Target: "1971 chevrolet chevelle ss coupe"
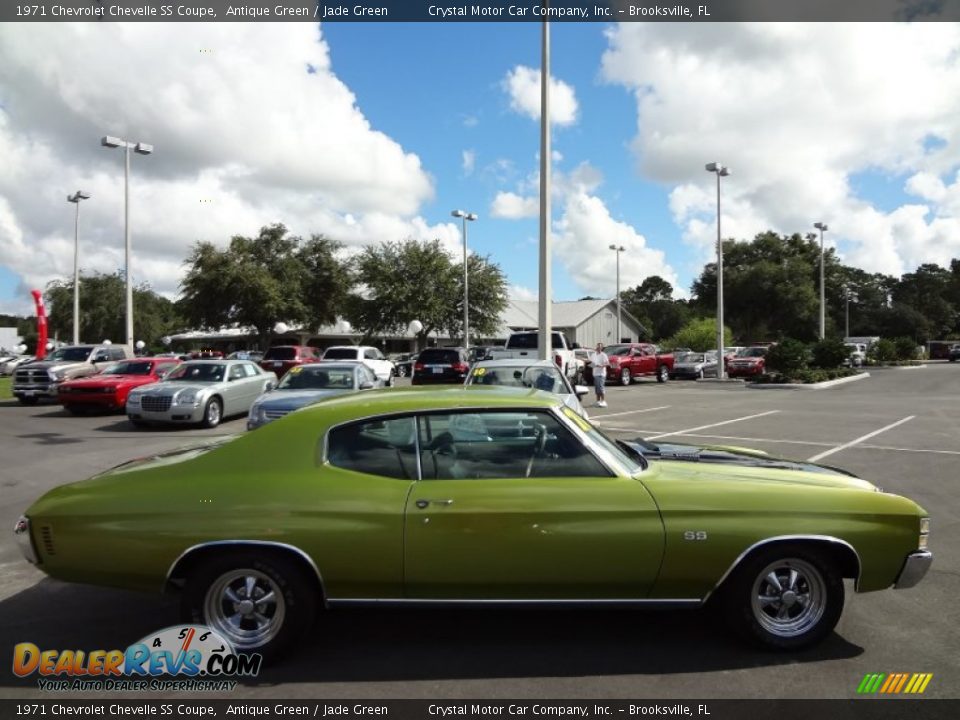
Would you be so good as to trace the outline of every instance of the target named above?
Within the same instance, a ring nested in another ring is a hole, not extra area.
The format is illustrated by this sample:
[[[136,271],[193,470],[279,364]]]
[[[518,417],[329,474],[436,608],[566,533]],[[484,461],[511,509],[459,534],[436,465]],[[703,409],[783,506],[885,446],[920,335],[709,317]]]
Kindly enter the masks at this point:
[[[247,434],[130,462],[87,480],[53,489],[32,505],[14,529],[26,557],[56,579],[139,589],[181,591],[185,619],[210,625],[241,650],[275,654],[304,634],[319,608],[376,602],[530,602],[696,607],[716,599],[734,627],[768,646],[790,650],[818,642],[833,630],[844,606],[844,578],[852,578],[858,591],[911,587],[921,580],[930,564],[928,514],[916,504],[841,471],[740,450],[613,441],[550,394],[533,390],[490,388],[376,390],[327,399]]]

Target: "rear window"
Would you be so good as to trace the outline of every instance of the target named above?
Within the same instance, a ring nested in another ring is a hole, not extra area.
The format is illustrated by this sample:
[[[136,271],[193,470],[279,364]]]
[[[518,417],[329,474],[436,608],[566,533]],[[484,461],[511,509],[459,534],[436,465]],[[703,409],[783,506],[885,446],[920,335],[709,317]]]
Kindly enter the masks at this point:
[[[349,359],[353,360],[358,359],[358,348],[328,348],[323,356],[323,359]]]
[[[124,362],[110,366],[103,371],[103,375],[149,375],[153,367],[153,363],[149,361],[134,361],[132,362]]]
[[[536,349],[538,346],[539,333],[535,332],[519,333],[511,335],[508,341],[508,347],[512,349]],[[552,333],[552,348],[557,349],[562,349],[563,345],[561,337],[559,333]]]
[[[291,360],[296,359],[296,349],[291,347],[276,347],[268,350],[264,356],[264,360]]]
[[[460,353],[456,350],[431,349],[422,351],[419,357],[418,362],[425,364],[452,364],[460,362]]]

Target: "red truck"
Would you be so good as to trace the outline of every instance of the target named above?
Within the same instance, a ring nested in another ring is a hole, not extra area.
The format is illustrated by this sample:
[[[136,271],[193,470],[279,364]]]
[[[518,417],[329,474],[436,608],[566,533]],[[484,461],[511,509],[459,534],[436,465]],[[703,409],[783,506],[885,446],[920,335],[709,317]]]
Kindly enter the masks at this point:
[[[661,354],[657,346],[646,343],[632,343],[606,346],[603,351],[609,356],[610,364],[607,370],[607,380],[611,382],[618,382],[623,385],[629,385],[636,377],[649,376],[656,377],[657,381],[662,383],[667,381],[674,366],[674,357],[672,353]]]

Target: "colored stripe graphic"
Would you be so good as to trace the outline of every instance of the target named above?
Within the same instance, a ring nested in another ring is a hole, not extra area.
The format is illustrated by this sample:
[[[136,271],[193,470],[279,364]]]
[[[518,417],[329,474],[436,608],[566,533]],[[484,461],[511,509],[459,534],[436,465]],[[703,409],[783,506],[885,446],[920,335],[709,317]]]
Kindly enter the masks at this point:
[[[875,693],[886,694],[923,694],[933,677],[933,673],[866,673],[855,691],[859,694],[871,694]]]

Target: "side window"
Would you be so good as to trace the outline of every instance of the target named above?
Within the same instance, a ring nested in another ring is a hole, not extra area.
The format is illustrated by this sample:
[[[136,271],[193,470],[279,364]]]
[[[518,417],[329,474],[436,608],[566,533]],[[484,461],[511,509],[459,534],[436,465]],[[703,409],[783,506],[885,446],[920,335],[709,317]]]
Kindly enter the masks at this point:
[[[242,366],[244,373],[246,377],[251,377],[255,376],[259,374],[256,367],[252,364],[248,363],[244,363]]]
[[[494,479],[540,477],[609,477],[610,473],[573,434],[548,412],[527,411],[505,412],[483,411],[460,411],[421,416],[419,424],[422,474],[424,479]]]
[[[126,356],[124,350],[120,348],[109,348],[110,360],[122,360],[126,359]]]
[[[377,360],[377,352],[373,349],[366,349],[364,352],[364,358],[366,359]]]
[[[417,470],[415,444],[415,422],[413,416],[407,417],[365,421],[335,428],[328,435],[327,460],[333,466],[369,475],[410,480],[417,479]]]
[[[243,365],[235,365],[230,368],[229,379],[232,381],[241,379],[245,377]]]

